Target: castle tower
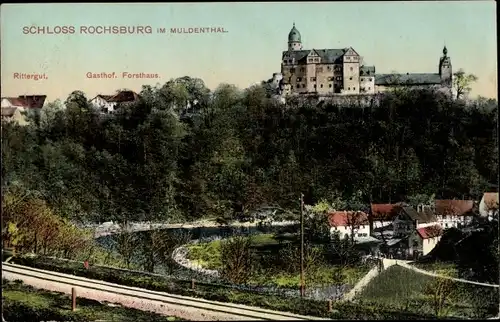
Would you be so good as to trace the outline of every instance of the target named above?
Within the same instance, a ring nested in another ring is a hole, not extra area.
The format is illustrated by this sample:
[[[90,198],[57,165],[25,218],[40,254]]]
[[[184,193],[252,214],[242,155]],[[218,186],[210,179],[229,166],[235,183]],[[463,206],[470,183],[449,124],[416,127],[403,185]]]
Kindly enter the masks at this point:
[[[452,85],[452,66],[450,57],[447,56],[447,51],[446,45],[443,49],[443,55],[440,59],[439,66],[439,74],[441,78],[441,82],[443,86],[451,87]]]
[[[288,50],[294,51],[295,50],[301,50],[302,48],[301,37],[300,33],[296,28],[294,23],[292,28],[288,36]]]

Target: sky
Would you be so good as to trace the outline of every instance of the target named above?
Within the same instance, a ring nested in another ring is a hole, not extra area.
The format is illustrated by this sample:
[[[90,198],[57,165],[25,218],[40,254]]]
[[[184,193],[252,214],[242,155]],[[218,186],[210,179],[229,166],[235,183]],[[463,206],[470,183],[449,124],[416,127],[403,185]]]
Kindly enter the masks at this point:
[[[374,65],[377,73],[438,72],[438,62],[445,44],[455,72],[461,68],[467,72],[475,74],[479,79],[472,87],[471,95],[497,98],[497,68],[496,5],[495,1],[369,2],[354,1],[350,2],[234,3],[143,3],[85,4],[81,3],[61,4],[2,4],[1,9],[1,97],[30,94],[47,95],[47,100],[64,99],[74,90],[82,90],[90,99],[98,94],[112,94],[124,87],[139,92],[142,85],[164,84],[170,79],[185,76],[201,78],[211,90],[222,83],[234,84],[242,88],[271,77],[273,73],[280,72],[281,53],[287,49],[287,36],[294,22],[301,35],[304,50],[353,47],[367,65]],[[152,26],[153,34],[80,34],[80,26]],[[159,33],[157,28],[192,28],[197,27],[219,27],[228,32],[188,34]],[[50,28],[72,26],[76,29],[74,34],[23,34],[23,28],[32,26]],[[122,78],[122,72],[133,74],[158,74],[159,78],[151,79]],[[87,78],[87,73],[113,73],[118,78],[106,79]],[[15,74],[46,74],[42,79],[16,79]]]

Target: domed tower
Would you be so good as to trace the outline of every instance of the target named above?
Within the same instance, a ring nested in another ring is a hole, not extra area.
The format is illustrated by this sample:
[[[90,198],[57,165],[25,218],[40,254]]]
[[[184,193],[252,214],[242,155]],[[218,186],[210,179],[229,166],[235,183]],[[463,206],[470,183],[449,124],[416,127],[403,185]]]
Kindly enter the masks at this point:
[[[446,56],[448,52],[446,46],[444,46],[443,51],[443,55],[440,59],[439,66],[439,74],[441,78],[441,82],[443,86],[444,85],[448,87],[452,87],[452,66],[450,57]]]
[[[288,50],[301,50],[302,48],[301,37],[300,33],[296,28],[294,23],[292,28],[288,36]]]

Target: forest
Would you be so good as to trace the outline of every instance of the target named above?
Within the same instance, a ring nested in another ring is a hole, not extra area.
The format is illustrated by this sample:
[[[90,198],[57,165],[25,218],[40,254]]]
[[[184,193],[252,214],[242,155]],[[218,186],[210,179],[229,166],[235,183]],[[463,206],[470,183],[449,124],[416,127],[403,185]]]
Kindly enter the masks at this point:
[[[484,191],[497,191],[498,157],[497,130],[498,104],[496,100],[481,98],[470,100],[451,98],[433,90],[402,88],[386,94],[376,106],[349,104],[319,103],[309,100],[293,100],[282,106],[270,98],[264,84],[242,90],[226,83],[211,92],[199,78],[181,77],[156,87],[143,86],[138,102],[120,105],[116,114],[103,116],[90,103],[84,92],[74,90],[64,102],[52,101],[38,113],[28,115],[30,123],[25,126],[2,122],[2,194],[28,195],[44,201],[59,216],[77,222],[186,221],[210,217],[233,218],[264,205],[276,205],[286,209],[298,209],[300,193],[304,194],[306,205],[338,198],[349,200],[356,196],[362,204],[403,202],[420,195],[434,195],[436,199],[480,199]]]

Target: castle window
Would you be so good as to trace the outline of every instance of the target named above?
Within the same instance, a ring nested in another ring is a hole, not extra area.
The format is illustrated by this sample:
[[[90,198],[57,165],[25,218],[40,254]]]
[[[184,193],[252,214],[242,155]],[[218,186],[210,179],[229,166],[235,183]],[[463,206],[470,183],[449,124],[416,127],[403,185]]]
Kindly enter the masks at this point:
[[[297,82],[300,82],[301,81],[301,77],[297,77]]]
[[[348,87],[348,90],[350,90],[350,87]]]
[[[367,75],[370,75],[370,71],[367,71]]]
[[[332,81],[333,79],[333,77],[328,77],[328,81]]]
[[[372,78],[369,78],[369,81],[372,81]]]
[[[350,81],[351,80],[354,78],[350,77]]]
[[[353,90],[356,90],[355,86],[354,88],[353,86]]]
[[[330,89],[332,86],[332,84],[329,84]]]
[[[316,83],[314,86],[315,90],[317,87]]]
[[[290,87],[293,91],[293,85],[292,85]]]
[[[329,66],[327,66],[327,70],[331,70],[331,67]]]
[[[365,73],[362,71],[360,71],[360,75],[363,75]]]
[[[310,80],[312,81],[316,81],[316,77],[311,77]]]
[[[323,84],[322,85],[321,83],[320,88],[323,88]]]
[[[370,90],[370,87],[368,87],[368,90]]]

